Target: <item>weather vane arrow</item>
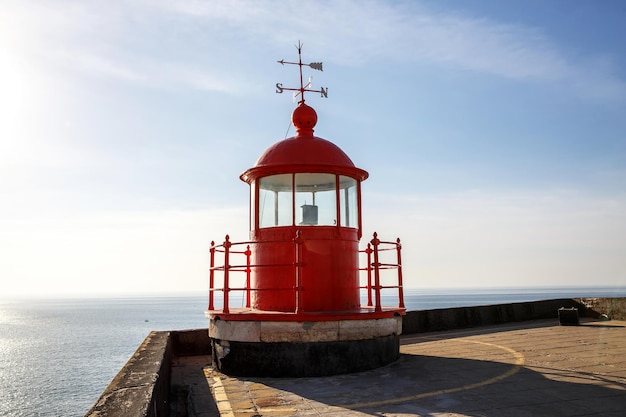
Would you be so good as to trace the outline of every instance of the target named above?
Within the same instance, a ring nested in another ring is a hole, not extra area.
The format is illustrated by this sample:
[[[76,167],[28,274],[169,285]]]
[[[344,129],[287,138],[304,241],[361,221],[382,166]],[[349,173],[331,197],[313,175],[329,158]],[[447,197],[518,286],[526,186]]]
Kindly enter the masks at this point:
[[[321,62],[313,62],[308,64],[304,64],[295,62],[290,62],[283,60],[276,61],[282,65],[287,64],[292,64],[297,65],[308,66],[313,69],[321,71],[323,71],[323,63]]]
[[[302,47],[302,43],[298,42],[297,48],[298,52],[298,62],[290,62],[283,59],[276,61],[282,65],[289,64],[299,66],[300,78],[300,88],[291,88],[283,87],[283,83],[276,83],[276,93],[280,94],[284,91],[294,91],[294,101],[298,94],[302,96],[300,103],[304,103],[304,92],[313,92],[320,93],[322,97],[327,98],[328,96],[328,88],[320,87],[320,90],[315,90],[308,88],[312,86],[312,79],[310,76],[308,83],[304,84],[303,80],[302,67],[307,66],[315,70],[323,71],[323,62],[312,62],[308,64],[302,63],[301,51]]]

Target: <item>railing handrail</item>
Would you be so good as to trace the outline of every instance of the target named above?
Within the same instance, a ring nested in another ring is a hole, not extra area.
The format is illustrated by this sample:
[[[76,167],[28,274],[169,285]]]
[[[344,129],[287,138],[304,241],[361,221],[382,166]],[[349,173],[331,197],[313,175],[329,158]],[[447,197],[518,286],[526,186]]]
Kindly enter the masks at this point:
[[[304,265],[302,258],[302,246],[304,242],[299,229],[293,239],[294,247],[294,262],[277,264],[251,264],[250,261],[252,252],[250,248],[251,243],[255,245],[277,243],[284,243],[285,240],[231,242],[228,234],[222,244],[216,244],[212,241],[209,249],[210,253],[209,282],[209,311],[215,311],[214,298],[214,292],[223,292],[223,313],[229,313],[229,292],[234,291],[246,291],[246,308],[250,308],[251,303],[250,299],[252,291],[264,291],[293,290],[295,298],[295,314],[299,313],[302,305],[301,270]],[[376,312],[382,311],[381,294],[381,289],[398,289],[398,308],[404,308],[401,255],[401,246],[399,237],[395,242],[387,241],[379,241],[377,233],[373,233],[373,239],[368,243],[366,248],[357,252],[367,254],[367,263],[365,267],[359,267],[358,271],[367,271],[367,284],[363,286],[359,285],[358,289],[366,289],[367,295],[367,305],[374,308]],[[253,289],[250,284],[250,274],[253,269],[267,267],[294,267],[294,285],[290,287]],[[398,269],[398,285],[381,285],[380,278],[380,271],[379,270]],[[230,272],[246,272],[246,284],[242,287],[230,287],[229,276]],[[379,261],[379,253],[396,249],[397,255],[397,263],[383,263]],[[230,255],[246,255],[246,263],[230,265]],[[215,271],[221,271],[223,275],[223,288],[215,288]],[[215,266],[215,253],[222,253],[224,261],[223,265]],[[232,250],[231,247],[247,245],[246,250]],[[372,299],[372,295],[374,295],[375,305]]]

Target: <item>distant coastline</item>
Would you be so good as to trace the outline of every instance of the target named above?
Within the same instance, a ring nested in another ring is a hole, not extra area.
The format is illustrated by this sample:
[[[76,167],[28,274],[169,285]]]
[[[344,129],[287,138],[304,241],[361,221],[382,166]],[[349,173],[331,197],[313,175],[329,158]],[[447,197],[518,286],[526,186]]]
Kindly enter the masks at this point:
[[[429,296],[492,295],[554,295],[560,297],[608,297],[613,296],[622,297],[626,296],[626,283],[622,285],[590,286],[510,286],[488,287],[477,286],[457,287],[432,287],[404,286],[404,296]],[[30,294],[0,294],[0,301],[41,300],[63,300],[67,301],[76,300],[139,300],[155,298],[168,299],[207,297],[207,291],[187,291],[170,293],[162,292],[140,292],[96,294],[73,294],[69,293],[49,294],[34,293]]]

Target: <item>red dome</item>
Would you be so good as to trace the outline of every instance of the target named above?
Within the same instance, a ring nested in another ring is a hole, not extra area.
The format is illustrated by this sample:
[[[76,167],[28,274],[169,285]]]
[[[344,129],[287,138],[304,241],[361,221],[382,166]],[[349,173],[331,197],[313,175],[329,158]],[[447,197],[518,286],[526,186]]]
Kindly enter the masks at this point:
[[[240,176],[243,181],[249,182],[258,177],[282,173],[301,172],[320,172],[335,173],[352,177],[362,181],[369,177],[367,172],[355,166],[351,160],[338,146],[327,140],[313,136],[295,136],[276,143],[267,149],[259,158],[254,166]]]
[[[353,162],[338,146],[327,140],[313,136],[309,137],[304,137],[296,136],[279,142],[268,148],[258,159],[255,166],[281,165],[304,164],[314,164],[338,166],[354,167]]]
[[[297,135],[276,143],[267,149],[259,158],[254,167],[247,170],[239,177],[244,181],[249,183],[259,177],[270,175],[288,173],[317,172],[333,173],[352,177],[361,181],[365,180],[368,176],[367,172],[356,167],[349,157],[337,146],[331,142],[313,135],[313,129],[317,121],[317,114],[313,108],[301,102],[292,115],[292,121],[296,129]]]

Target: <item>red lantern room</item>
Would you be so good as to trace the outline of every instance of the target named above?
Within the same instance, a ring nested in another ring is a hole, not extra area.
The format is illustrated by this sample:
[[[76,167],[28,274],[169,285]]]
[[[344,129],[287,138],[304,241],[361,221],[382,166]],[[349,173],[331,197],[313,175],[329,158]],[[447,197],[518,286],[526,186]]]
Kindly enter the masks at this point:
[[[214,364],[223,372],[239,375],[274,376],[314,376],[358,371],[386,364],[399,358],[399,337],[404,310],[399,238],[396,242],[381,242],[376,234],[365,250],[358,250],[362,231],[361,208],[361,183],[369,176],[366,171],[357,167],[339,147],[327,140],[314,136],[317,114],[304,100],[304,92],[317,92],[326,98],[328,89],[313,90],[302,83],[302,67],[322,70],[322,63],[302,64],[300,43],[298,62],[277,61],[281,64],[298,65],[300,70],[300,88],[287,88],[277,83],[276,92],[293,91],[300,100],[291,117],[297,135],[273,144],[260,156],[255,165],[239,177],[250,185],[250,242],[230,242],[228,235],[223,244],[211,244],[208,317]],[[398,303],[393,307],[382,307],[381,294],[384,290],[396,291]],[[245,293],[245,306],[232,307],[230,294],[236,291]],[[397,270],[397,282],[383,283],[380,272],[385,269]],[[397,256],[393,262],[381,262],[380,251],[391,250]],[[243,274],[243,284],[234,284],[234,273]],[[221,292],[221,308],[215,306]]]

